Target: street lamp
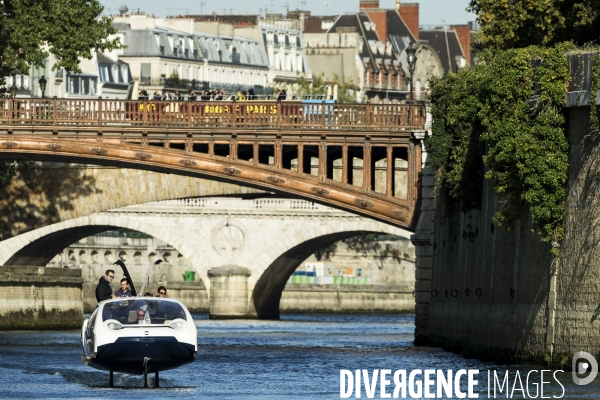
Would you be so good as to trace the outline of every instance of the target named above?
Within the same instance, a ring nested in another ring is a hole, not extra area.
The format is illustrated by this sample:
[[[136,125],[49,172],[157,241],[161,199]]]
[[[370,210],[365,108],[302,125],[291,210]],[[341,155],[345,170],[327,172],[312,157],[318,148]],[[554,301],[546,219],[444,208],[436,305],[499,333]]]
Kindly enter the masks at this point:
[[[17,90],[18,90],[16,85],[15,84],[14,80],[13,79],[13,83],[9,90],[10,90],[11,97],[15,97],[17,94]]]
[[[414,99],[413,90],[413,77],[417,59],[416,54],[417,47],[415,43],[411,43],[406,49],[407,56],[407,60],[410,74],[410,102],[412,103]]]
[[[46,86],[47,81],[43,75],[42,76],[38,82],[40,86],[40,89],[42,93],[42,98],[46,97],[44,95],[44,94]]]

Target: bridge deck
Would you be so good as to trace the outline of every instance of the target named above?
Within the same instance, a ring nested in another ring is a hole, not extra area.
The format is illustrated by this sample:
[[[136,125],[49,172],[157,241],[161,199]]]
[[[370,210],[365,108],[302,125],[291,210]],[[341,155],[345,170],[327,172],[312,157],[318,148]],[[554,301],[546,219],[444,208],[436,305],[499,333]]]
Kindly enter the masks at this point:
[[[234,127],[239,128],[278,128],[286,131],[318,129],[369,130],[388,129],[395,130],[418,129],[424,125],[425,119],[424,107],[420,105],[394,104],[359,104],[303,103],[299,101],[253,101],[235,102],[215,101],[211,102],[199,101],[140,101],[118,100],[81,100],[52,98],[54,99],[0,99],[0,123],[41,125],[46,124],[90,125],[103,126],[117,125],[141,127],[155,127],[170,126],[204,128]]]
[[[7,159],[50,160],[121,166],[210,178],[300,196],[409,228],[414,225],[421,161],[421,151],[413,132],[424,129],[425,113],[423,105],[390,104],[384,105],[356,104],[306,104],[294,101],[200,102],[54,99],[0,99],[0,157]]]

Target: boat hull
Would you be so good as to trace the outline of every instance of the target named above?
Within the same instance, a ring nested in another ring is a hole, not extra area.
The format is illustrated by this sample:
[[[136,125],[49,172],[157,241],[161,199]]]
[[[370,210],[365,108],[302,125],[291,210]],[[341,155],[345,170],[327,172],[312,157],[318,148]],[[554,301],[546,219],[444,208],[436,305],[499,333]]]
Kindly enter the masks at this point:
[[[119,338],[113,343],[103,345],[98,347],[96,355],[89,360],[89,365],[97,369],[125,373],[140,375],[144,373],[144,358],[149,358],[147,365],[147,372],[157,372],[176,368],[194,361],[196,354],[195,346],[191,344],[180,342],[174,337],[123,337]]]

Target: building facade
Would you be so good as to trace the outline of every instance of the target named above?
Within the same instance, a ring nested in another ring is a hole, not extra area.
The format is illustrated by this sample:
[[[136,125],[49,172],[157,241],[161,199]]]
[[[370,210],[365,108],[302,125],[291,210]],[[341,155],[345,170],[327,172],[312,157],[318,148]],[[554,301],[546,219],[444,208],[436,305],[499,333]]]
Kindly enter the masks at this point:
[[[166,90],[210,90],[221,89],[227,92],[234,93],[239,89],[253,88],[257,94],[266,89],[269,70],[268,57],[259,42],[236,36],[216,35],[197,30],[198,26],[192,19],[166,19],[154,18],[143,14],[115,18],[114,25],[123,36],[127,48],[120,51],[119,59],[130,64],[133,77],[139,83],[139,87],[150,92]]]

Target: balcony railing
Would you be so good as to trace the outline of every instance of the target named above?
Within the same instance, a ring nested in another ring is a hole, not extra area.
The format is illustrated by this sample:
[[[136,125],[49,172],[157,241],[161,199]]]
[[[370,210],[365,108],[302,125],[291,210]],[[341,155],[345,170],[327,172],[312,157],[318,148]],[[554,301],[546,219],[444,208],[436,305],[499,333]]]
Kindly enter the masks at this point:
[[[284,128],[288,130],[331,129],[375,129],[398,130],[410,128],[422,130],[425,122],[425,107],[421,104],[347,104],[315,103],[309,104],[298,101],[154,101],[107,100],[43,99],[18,99],[0,99],[0,124],[66,125],[97,125],[206,127],[271,128]]]

